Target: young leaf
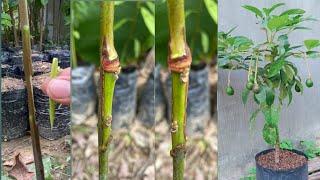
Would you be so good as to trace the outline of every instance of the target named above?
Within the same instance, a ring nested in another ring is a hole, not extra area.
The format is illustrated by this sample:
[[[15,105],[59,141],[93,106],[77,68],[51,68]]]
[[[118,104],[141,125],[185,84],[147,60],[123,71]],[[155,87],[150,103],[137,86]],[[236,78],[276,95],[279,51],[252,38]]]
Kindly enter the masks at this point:
[[[242,90],[242,101],[244,105],[247,103],[248,97],[250,93],[250,89],[249,91],[247,88],[244,88],[243,92]]]
[[[274,90],[273,90],[270,88],[266,88],[266,101],[267,105],[271,106],[274,102],[275,96]]]
[[[256,16],[262,18],[263,18],[263,14],[262,14],[261,10],[260,10],[257,8],[253,6],[248,5],[244,5],[243,8],[244,8],[254,13],[255,13]]]
[[[285,5],[285,3],[279,3],[274,5],[270,8],[265,8],[263,9],[266,15],[268,16],[277,8],[281,6]]]
[[[155,20],[154,16],[147,8],[143,7],[141,7],[140,11],[146,26],[151,34],[154,36],[155,34],[155,28],[154,24]]]
[[[217,23],[218,21],[218,5],[216,1],[214,0],[204,0],[205,5],[207,9],[207,10],[209,13],[214,22]]]
[[[209,45],[210,41],[209,43],[209,38],[207,34],[208,33],[206,33],[203,31],[201,31],[201,42],[204,54],[205,52],[206,54],[209,50]]]
[[[135,38],[134,41],[134,57],[137,58],[139,57],[141,49],[141,45],[138,39]]]
[[[304,44],[308,50],[311,50],[319,46],[320,46],[320,40],[312,39],[307,39],[309,40],[305,40],[304,43]]]
[[[269,20],[268,24],[267,25],[268,28],[272,31],[279,29],[286,26],[290,23],[290,20],[288,15],[285,15],[281,16],[275,16]]]
[[[281,149],[292,150],[294,148],[293,145],[292,141],[288,140],[283,140],[282,142],[281,140],[280,147]]]
[[[267,71],[267,74],[268,78],[272,77],[278,74],[282,68],[285,64],[285,61],[282,59],[280,59],[272,63],[271,64]]]
[[[287,15],[296,15],[303,14],[306,12],[302,9],[290,9],[286,11],[281,14],[280,15],[280,16]]]
[[[271,145],[275,145],[277,141],[277,128],[269,125],[270,124],[265,124],[263,130],[263,137],[266,142]]]
[[[51,128],[52,129],[54,124],[55,116],[55,105],[56,105],[55,101],[50,98],[49,101],[49,116]],[[53,58],[51,67],[50,78],[55,78],[58,74],[59,68],[58,64],[58,60],[57,58]]]

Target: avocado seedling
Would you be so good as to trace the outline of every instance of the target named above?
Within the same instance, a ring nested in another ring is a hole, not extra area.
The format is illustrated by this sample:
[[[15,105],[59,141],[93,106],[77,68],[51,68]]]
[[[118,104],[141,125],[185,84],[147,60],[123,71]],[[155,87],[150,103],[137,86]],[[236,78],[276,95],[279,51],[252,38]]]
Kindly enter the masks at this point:
[[[313,86],[313,83],[309,66],[309,59],[319,57],[319,52],[315,49],[320,46],[320,41],[316,39],[310,39],[304,40],[303,45],[293,43],[290,39],[292,32],[307,30],[310,28],[304,26],[303,22],[316,20],[304,14],[307,13],[302,9],[290,9],[277,13],[278,8],[284,6],[284,3],[278,3],[269,8],[260,9],[256,7],[248,5],[243,6],[243,8],[253,13],[256,17],[261,28],[265,34],[265,40],[261,42],[255,42],[247,37],[243,36],[232,36],[231,34],[235,27],[228,32],[219,32],[218,38],[219,44],[218,46],[219,56],[218,64],[220,68],[232,70],[243,70],[247,72],[247,81],[242,92],[242,100],[245,105],[251,93],[254,100],[259,108],[251,114],[250,123],[255,122],[256,117],[261,111],[264,116],[265,122],[262,132],[262,136],[266,143],[274,147],[271,151],[264,152],[256,157],[257,163],[257,177],[262,178],[260,166],[274,171],[283,170],[291,170],[302,166],[304,175],[307,174],[306,167],[306,159],[303,154],[295,151],[288,151],[280,147],[281,140],[279,130],[280,113],[287,99],[287,105],[290,105],[294,96],[293,91],[303,94],[303,80],[299,73],[299,69],[293,61],[294,58],[304,60],[308,75],[305,81],[305,85],[309,88]],[[229,95],[233,95],[234,91],[230,82],[230,74],[229,72],[228,85],[225,92]]]
[[[55,101],[50,98],[49,99],[49,116],[51,128],[52,130],[53,126],[55,117],[55,107],[56,105]],[[51,68],[50,77],[51,79],[56,77],[57,76],[59,71],[58,60],[57,58],[53,58],[52,65],[51,63]]]

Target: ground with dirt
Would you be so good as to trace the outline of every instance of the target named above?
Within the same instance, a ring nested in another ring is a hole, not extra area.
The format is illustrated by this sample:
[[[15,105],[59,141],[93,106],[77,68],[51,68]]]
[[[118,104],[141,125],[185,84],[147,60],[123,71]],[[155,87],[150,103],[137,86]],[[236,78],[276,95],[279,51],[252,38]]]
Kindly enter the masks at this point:
[[[45,166],[46,177],[50,176],[54,179],[66,179],[70,178],[71,170],[71,136],[66,136],[62,138],[54,141],[50,141],[42,138],[40,138],[41,149],[42,153],[44,168]],[[4,174],[3,178],[5,177],[9,178],[8,175],[10,170],[13,169],[14,163],[14,159],[19,153],[23,163],[27,165],[29,171],[35,172],[34,169],[33,155],[30,135],[25,136],[8,142],[2,142],[2,159]]]

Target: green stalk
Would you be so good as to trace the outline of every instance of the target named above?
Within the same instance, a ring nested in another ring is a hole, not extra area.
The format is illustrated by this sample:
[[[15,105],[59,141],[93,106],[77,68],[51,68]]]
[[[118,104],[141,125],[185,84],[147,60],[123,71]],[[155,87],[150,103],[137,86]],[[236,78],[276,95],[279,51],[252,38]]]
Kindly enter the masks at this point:
[[[49,110],[51,130],[52,130],[55,118],[55,108],[56,104],[55,101],[50,98],[49,99],[49,105],[50,109]],[[51,66],[50,78],[52,79],[56,77],[57,77],[59,68],[58,64],[58,60],[57,58],[53,58],[53,60]]]
[[[174,58],[181,57],[186,54],[185,49],[186,49],[185,44],[185,21],[184,4],[184,0],[169,0],[167,1],[168,9],[169,20],[170,40],[170,44],[169,44],[171,52],[171,58]]]
[[[36,172],[37,180],[44,180],[44,169],[43,167],[41,151],[39,137],[38,128],[36,124],[35,117],[35,111],[33,91],[32,84],[32,66],[31,51],[30,32],[28,20],[27,5],[27,0],[19,0],[19,12],[20,20],[23,31],[22,30],[23,52],[23,63],[25,74],[26,85],[28,97],[29,124],[30,124],[32,143],[34,159]]]
[[[189,67],[184,69],[184,72],[172,72],[172,127],[171,131],[172,141],[172,146],[171,155],[173,158],[173,180],[183,180],[184,178],[186,138],[185,132],[186,120],[187,95],[188,93],[188,77]],[[184,4],[184,0],[168,0],[167,3],[168,7],[169,21],[170,33],[169,52],[169,59],[184,58],[192,55],[187,54],[187,48],[185,34],[185,25]]]
[[[111,131],[112,113],[112,104],[115,84],[118,77],[116,73],[109,73],[104,71],[102,66],[100,69],[100,76],[101,88],[100,86],[101,98],[99,104],[100,108],[99,109],[98,136],[99,134],[99,179],[102,180],[108,179],[108,156],[109,146],[112,139]],[[105,60],[116,60],[118,57],[117,53],[114,47],[113,31],[114,11],[114,2],[110,1],[102,1],[101,4],[101,34],[100,55],[101,63]],[[107,49],[107,54],[103,53],[103,49]]]

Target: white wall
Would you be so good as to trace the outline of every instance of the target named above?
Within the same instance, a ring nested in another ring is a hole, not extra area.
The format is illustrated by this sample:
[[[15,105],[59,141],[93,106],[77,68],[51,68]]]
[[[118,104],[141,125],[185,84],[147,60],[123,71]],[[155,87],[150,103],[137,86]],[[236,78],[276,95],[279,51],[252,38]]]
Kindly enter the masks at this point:
[[[256,128],[255,132],[250,132],[248,121],[252,112],[256,109],[252,98],[245,108],[242,103],[241,98],[241,94],[246,82],[246,73],[240,71],[232,73],[231,80],[232,84],[235,89],[235,95],[231,97],[225,95],[225,88],[227,84],[227,72],[219,69],[218,94],[218,119],[219,133],[218,137],[219,159],[219,179],[225,180],[232,179],[239,179],[247,171],[249,167],[254,167],[254,155],[258,152],[268,148],[261,135],[263,123],[263,117],[260,115],[257,119]],[[283,110],[280,123],[281,137],[291,139],[297,142],[304,139],[312,139],[320,136],[320,58],[311,62],[311,71],[313,75],[314,84],[314,88],[308,89],[306,87],[303,96],[295,94],[293,101],[290,107]],[[288,0],[284,1],[270,0],[259,1],[249,0],[229,0],[219,2],[219,31],[227,31],[231,28],[237,25],[238,27],[233,34],[236,35],[244,35],[255,40],[264,40],[264,34],[259,28],[255,16],[241,7],[243,5],[248,4],[260,7],[269,7],[275,3],[284,2],[288,5],[284,8],[301,8],[314,17],[320,19],[320,0]],[[302,43],[303,39],[314,38],[320,39],[320,22],[308,23],[306,25],[314,30],[308,31],[301,31],[291,35],[292,42]],[[295,60],[298,66],[302,77],[307,77],[307,72],[305,64],[298,60]]]

